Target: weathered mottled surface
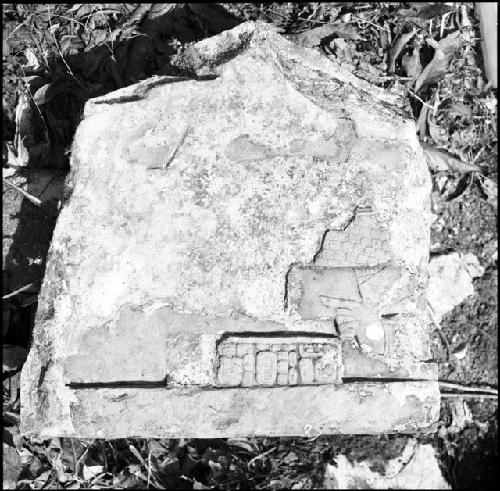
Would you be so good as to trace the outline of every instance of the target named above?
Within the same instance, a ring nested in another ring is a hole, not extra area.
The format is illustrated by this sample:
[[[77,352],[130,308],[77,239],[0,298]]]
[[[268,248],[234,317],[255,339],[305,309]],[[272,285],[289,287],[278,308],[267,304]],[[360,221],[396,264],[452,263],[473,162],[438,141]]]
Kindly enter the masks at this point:
[[[80,434],[82,438],[117,438],[135,435],[143,437],[195,437],[202,435],[208,438],[216,437],[297,435],[312,436],[324,433],[361,433],[366,434],[425,431],[435,431],[439,410],[439,390],[434,382],[364,383],[342,385],[236,389],[232,388],[203,390],[194,388],[188,389],[83,389],[75,392],[69,408],[72,425],[62,435]],[[56,435],[57,431],[50,429],[47,434]]]
[[[430,354],[424,296],[429,245],[429,176],[412,122],[403,118],[391,104],[391,97],[352,76],[314,51],[294,46],[263,24],[248,23],[189,47],[175,62],[186,71],[186,77],[156,77],[89,102],[75,138],[70,179],[71,198],[62,211],[55,230],[39,304],[33,346],[23,372],[22,431],[49,435],[108,436],[225,436],[251,434],[301,434],[307,425],[324,432],[432,431],[439,403],[435,369]],[[338,366],[303,356],[289,358],[287,375],[284,357],[256,343],[253,360],[217,352],[227,335],[259,337],[264,333],[287,344],[290,338],[328,336],[335,338]],[[394,406],[391,384],[366,392],[348,379],[373,379],[415,379],[427,382],[398,382],[398,388],[426,403]],[[117,390],[98,387],[119,382],[123,385],[155,384],[157,388],[123,389],[141,395],[122,406]],[[246,401],[238,418],[230,408],[238,399]],[[217,419],[205,407],[210,405],[219,409]],[[176,410],[175,418],[161,420],[165,413]],[[299,412],[292,417],[284,416],[294,406]],[[317,282],[307,271],[323,275]],[[221,425],[225,417],[235,423]]]

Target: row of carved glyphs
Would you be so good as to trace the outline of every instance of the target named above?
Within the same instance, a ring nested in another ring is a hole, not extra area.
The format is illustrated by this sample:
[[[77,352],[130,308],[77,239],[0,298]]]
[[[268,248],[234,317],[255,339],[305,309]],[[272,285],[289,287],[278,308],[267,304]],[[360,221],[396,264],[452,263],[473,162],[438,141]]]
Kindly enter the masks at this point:
[[[238,386],[249,387],[257,385],[261,386],[336,383],[339,376],[338,369],[340,353],[337,340],[330,338],[310,340],[310,342],[293,341],[282,338],[279,343],[266,343],[264,339],[254,342],[243,342],[229,339],[219,344],[218,351],[219,356],[218,360],[217,383],[223,386]]]

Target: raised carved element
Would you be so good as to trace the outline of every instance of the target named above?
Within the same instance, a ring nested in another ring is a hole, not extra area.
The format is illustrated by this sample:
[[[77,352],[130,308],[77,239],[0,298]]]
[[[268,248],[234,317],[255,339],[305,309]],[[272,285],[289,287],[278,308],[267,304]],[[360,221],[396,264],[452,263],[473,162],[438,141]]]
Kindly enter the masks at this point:
[[[291,337],[287,336],[267,337],[256,336],[251,338],[232,336],[218,343],[217,350],[216,383],[221,386],[240,386],[244,387],[261,386],[276,386],[305,384],[336,383],[341,383],[339,339],[325,336],[301,336]]]
[[[404,273],[401,269],[391,263],[391,252],[389,246],[389,234],[378,224],[371,210],[365,210],[357,213],[354,220],[343,230],[330,230],[325,236],[322,246],[313,263],[295,267],[291,271],[288,278],[288,299],[290,306],[298,312],[304,320],[335,320],[341,337],[351,339],[362,347],[365,351],[383,353],[386,349],[387,334],[379,310],[380,305],[384,304],[388,293],[402,277]]]

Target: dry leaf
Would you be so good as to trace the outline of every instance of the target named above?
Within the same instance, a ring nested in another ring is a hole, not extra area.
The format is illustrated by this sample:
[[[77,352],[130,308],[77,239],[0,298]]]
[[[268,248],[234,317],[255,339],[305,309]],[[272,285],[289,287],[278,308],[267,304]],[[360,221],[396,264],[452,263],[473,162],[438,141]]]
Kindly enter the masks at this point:
[[[428,121],[428,129],[430,135],[434,141],[438,146],[447,146],[449,138],[445,130],[441,126],[437,124],[432,116],[433,111],[429,111],[428,116],[429,114]]]
[[[451,103],[444,111],[451,117],[455,116],[470,118],[471,114],[471,107],[467,105],[460,103]]]
[[[487,201],[496,211],[498,202],[497,187],[497,183],[491,179],[487,177],[480,180],[481,186],[487,197]]]
[[[201,482],[200,482],[195,479],[193,479],[193,489],[211,489],[211,487],[206,485]]]
[[[38,72],[42,67],[37,56],[36,51],[31,48],[26,48],[24,52],[24,56],[25,56],[27,61],[25,65],[23,67],[26,72]]]
[[[427,105],[423,103],[419,116],[417,124],[417,133],[422,141],[423,141],[426,135],[427,135],[428,119],[428,114],[431,108]]]
[[[336,23],[336,29],[334,33],[336,37],[341,38],[353,40],[365,40],[359,33],[359,29],[355,26],[349,23],[344,23],[340,24]]]
[[[36,104],[41,105],[45,104],[55,97],[61,93],[69,90],[71,86],[66,78],[62,78],[64,79],[59,79],[44,85],[39,89],[38,89],[34,95],[34,100]]]
[[[74,480],[72,481],[63,488],[65,489],[79,489],[81,488],[80,483],[76,480]]]
[[[103,472],[104,467],[100,465],[90,466],[84,465],[83,468],[83,476],[84,480],[88,481],[94,478],[98,475]]]
[[[406,45],[415,35],[417,31],[415,27],[411,32],[405,34],[401,34],[395,41],[393,45],[389,51],[387,65],[387,70],[388,74],[393,74],[395,71],[395,63],[398,57],[403,49]]]
[[[464,358],[466,356],[467,352],[468,346],[466,343],[462,343],[461,345],[454,350],[452,354],[458,359],[460,360]]]
[[[79,35],[75,35],[66,34],[61,37],[60,43],[61,51],[64,56],[69,55],[74,55],[78,54],[81,50],[85,48],[85,44]]]
[[[423,148],[427,163],[430,169],[436,172],[441,171],[449,171],[463,173],[467,173],[476,171],[478,172],[481,170],[476,165],[467,163],[450,155],[446,151],[439,150],[426,143],[421,142],[422,149]]]
[[[35,458],[31,451],[28,449],[24,447],[18,449],[18,452],[23,466],[30,466],[34,463]]]
[[[471,173],[464,173],[456,176],[448,182],[450,184],[446,188],[443,193],[443,198],[447,201],[451,201],[456,199],[463,195],[470,187],[473,181]]]
[[[47,470],[38,476],[35,480],[33,484],[35,487],[35,489],[40,489],[44,487],[51,476],[52,472],[52,470]]]
[[[3,442],[3,489],[17,489],[16,483],[21,472],[22,466],[21,459],[16,449],[10,446]]]
[[[414,47],[412,55],[407,54],[402,56],[402,67],[405,74],[415,80],[421,73],[423,68],[420,59],[420,50]]]
[[[230,446],[238,447],[250,453],[251,453],[255,452],[255,448],[245,439],[228,439],[226,443]]]
[[[289,36],[290,40],[301,46],[308,47],[315,47],[320,45],[322,41],[333,36],[339,38],[352,39],[356,40],[361,38],[357,29],[355,26],[335,23],[336,24],[328,24],[305,31],[301,33]]]
[[[424,87],[439,80],[447,71],[450,61],[459,47],[461,42],[462,36],[460,31],[455,31],[439,41],[436,45],[431,38],[427,40],[428,44],[435,45],[435,51],[432,59],[422,72],[418,78],[415,85],[415,92],[417,92]]]
[[[428,2],[411,2],[410,5],[410,9],[403,11],[399,10],[399,16],[406,11],[408,16],[414,15],[423,20],[429,20],[443,15],[455,11],[455,8],[444,3]]]
[[[13,165],[20,167],[24,167],[28,165],[29,159],[29,153],[27,148],[24,143],[26,136],[29,132],[31,127],[30,122],[30,116],[31,110],[29,101],[25,93],[20,93],[15,113],[16,131],[14,139],[14,150],[15,154],[9,156],[9,162],[11,162],[11,158],[14,160]]]

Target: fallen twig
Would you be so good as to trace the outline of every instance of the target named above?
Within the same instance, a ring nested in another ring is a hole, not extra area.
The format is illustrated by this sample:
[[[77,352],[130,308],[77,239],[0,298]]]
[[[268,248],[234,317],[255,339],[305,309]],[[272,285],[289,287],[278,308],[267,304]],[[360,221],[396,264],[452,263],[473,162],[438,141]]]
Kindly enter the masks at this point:
[[[477,394],[481,393],[493,395],[497,397],[498,395],[498,390],[490,387],[486,387],[470,386],[459,383],[444,381],[439,381],[439,385],[440,389],[449,389],[458,390],[469,393]]]
[[[416,99],[424,105],[433,110],[434,113],[434,106],[432,106],[426,102],[421,98],[409,89],[407,89],[407,92],[408,94]]]
[[[5,300],[14,296],[15,296],[20,293],[28,290],[33,286],[41,281],[40,279],[39,279],[20,288],[12,292],[5,295],[3,295],[2,299]]]
[[[20,424],[20,416],[17,414],[11,411],[3,411],[2,415],[4,420],[6,420],[8,422],[18,425]]]
[[[427,300],[427,309],[432,321],[436,328],[446,348],[448,355],[448,359],[451,360],[451,357],[452,351],[447,339],[442,331],[440,324],[429,302]]]
[[[388,28],[381,26],[378,25],[368,20],[360,18],[356,16],[351,16],[351,19],[356,20],[356,21],[366,23],[380,30],[382,30],[388,32],[390,35],[390,31]]]
[[[73,470],[76,476],[77,472],[77,460],[75,448],[73,438],[69,438],[71,445],[72,449],[73,465],[74,466]]]
[[[162,486],[151,472],[150,467],[143,457],[141,456],[139,452],[133,445],[129,444],[129,449],[132,453],[140,462],[147,471],[148,473],[147,479],[145,479],[148,483],[148,487],[149,485],[149,481],[153,482],[154,485],[160,488],[162,488]]]
[[[42,201],[10,182],[5,178],[2,179],[4,183],[18,192],[31,202],[37,206],[40,206],[42,203]]]
[[[498,395],[496,394],[473,393],[453,393],[441,392],[441,397],[444,398],[462,398],[466,397],[471,398],[479,398],[494,399],[498,399]]]
[[[277,447],[272,447],[271,449],[267,451],[252,458],[247,464],[248,467],[257,460],[271,453],[276,450]]]
[[[80,465],[84,460],[87,454],[94,443],[96,439],[92,439],[76,463],[76,468],[74,472],[77,477],[78,474]]]

